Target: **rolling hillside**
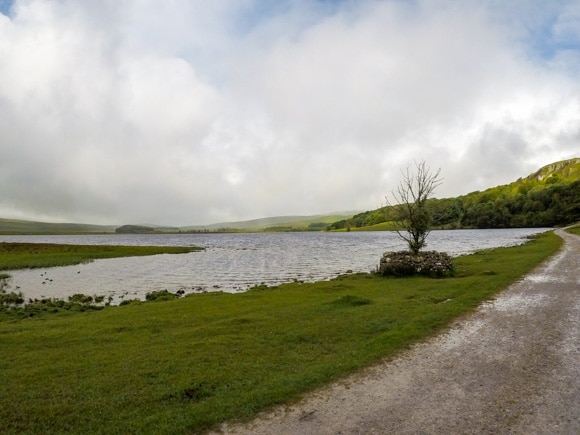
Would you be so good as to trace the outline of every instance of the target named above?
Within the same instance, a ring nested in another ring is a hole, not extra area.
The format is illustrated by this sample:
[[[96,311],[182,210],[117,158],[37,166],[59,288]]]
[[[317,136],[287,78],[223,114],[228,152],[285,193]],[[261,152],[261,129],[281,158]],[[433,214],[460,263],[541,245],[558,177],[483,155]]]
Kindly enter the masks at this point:
[[[528,176],[508,184],[470,193],[456,198],[433,199],[428,202],[433,219],[433,226],[441,228],[497,228],[520,227],[548,227],[568,224],[580,221],[580,157],[546,165]],[[384,207],[379,209],[358,214],[351,218],[335,222],[328,227],[333,230],[346,229],[390,229],[388,224],[392,219],[393,207]]]
[[[338,220],[351,218],[356,212],[346,212],[323,215],[273,217],[244,221],[219,223],[201,226],[171,227],[163,227],[150,224],[144,225],[118,225],[106,226],[86,224],[66,223],[51,223],[0,218],[0,234],[74,234],[97,233],[163,233],[196,232],[245,231],[285,231],[308,230],[323,230],[330,224]]]
[[[64,234],[87,233],[101,233],[114,232],[116,226],[105,226],[88,224],[66,223],[51,223],[9,219],[4,219],[0,218],[0,234]]]
[[[191,231],[195,232],[200,231],[221,231],[225,230],[254,231],[278,231],[308,229],[317,230],[324,229],[330,224],[338,220],[351,218],[356,212],[346,212],[342,213],[337,213],[322,215],[298,216],[286,216],[263,218],[245,221],[229,222],[218,223],[209,225],[181,227],[180,231]]]

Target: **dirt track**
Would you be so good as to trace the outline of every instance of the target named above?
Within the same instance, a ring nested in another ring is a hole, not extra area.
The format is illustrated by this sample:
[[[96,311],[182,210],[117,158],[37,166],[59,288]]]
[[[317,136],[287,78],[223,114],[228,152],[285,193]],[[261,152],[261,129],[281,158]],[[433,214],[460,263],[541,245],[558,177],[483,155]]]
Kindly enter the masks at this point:
[[[562,251],[520,282],[501,293],[494,302],[485,304],[472,315],[457,323],[445,334],[402,354],[395,359],[352,376],[340,383],[326,387],[310,395],[295,406],[278,408],[247,425],[223,425],[223,433],[250,434],[462,434],[495,433],[540,434],[580,434],[580,237],[557,231],[566,242]]]

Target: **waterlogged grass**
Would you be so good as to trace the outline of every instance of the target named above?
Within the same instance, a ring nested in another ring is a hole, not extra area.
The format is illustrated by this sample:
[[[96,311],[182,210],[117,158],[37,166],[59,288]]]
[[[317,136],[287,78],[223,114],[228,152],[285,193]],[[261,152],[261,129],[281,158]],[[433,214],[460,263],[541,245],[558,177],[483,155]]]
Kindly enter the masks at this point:
[[[123,306],[65,316],[57,315],[0,323],[0,433],[200,433],[228,419],[249,419],[272,405],[294,400],[305,392],[379,360],[433,334],[519,278],[560,247],[562,240],[550,232],[522,246],[490,250],[456,259],[457,276],[445,279],[413,278],[397,279],[365,274],[343,276],[331,281],[308,284],[293,283],[273,288],[256,289],[240,294],[211,293],[194,295],[172,301]]]
[[[0,243],[0,270],[8,270],[72,265],[84,263],[96,259],[136,256],[143,256],[170,253],[175,254],[192,252],[201,248],[185,247],[127,246],[91,245],[38,244],[34,243]]]

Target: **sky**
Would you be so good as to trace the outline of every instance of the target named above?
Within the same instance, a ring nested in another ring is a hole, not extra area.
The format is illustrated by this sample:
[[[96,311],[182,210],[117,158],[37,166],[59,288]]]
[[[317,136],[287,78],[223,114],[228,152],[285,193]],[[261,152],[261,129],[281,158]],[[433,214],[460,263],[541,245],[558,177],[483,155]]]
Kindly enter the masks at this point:
[[[440,168],[443,181],[434,196],[451,197],[515,181],[554,161],[580,156],[580,0],[211,0],[0,0],[0,218],[105,224],[149,223],[179,226],[243,220],[265,217],[376,209],[401,181],[401,171],[422,160],[434,171]]]

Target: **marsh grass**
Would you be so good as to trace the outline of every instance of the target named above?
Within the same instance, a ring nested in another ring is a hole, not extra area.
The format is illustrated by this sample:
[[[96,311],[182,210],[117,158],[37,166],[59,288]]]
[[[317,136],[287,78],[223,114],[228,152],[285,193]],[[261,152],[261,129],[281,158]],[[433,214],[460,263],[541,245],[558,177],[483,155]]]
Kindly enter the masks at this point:
[[[6,270],[74,265],[91,261],[95,259],[113,258],[131,256],[144,256],[168,253],[175,254],[191,252],[202,249],[193,247],[178,247],[170,246],[166,247],[146,246],[121,246],[99,245],[74,245],[52,244],[22,243],[0,243],[0,270]]]
[[[199,294],[171,301],[106,308],[101,311],[62,316],[58,314],[37,319],[0,322],[0,433],[200,433],[228,419],[248,420],[267,407],[297,399],[301,394],[396,353],[436,333],[516,280],[561,247],[561,239],[549,232],[522,246],[489,250],[455,259],[457,274],[454,278],[386,278],[370,274],[345,275],[330,281],[307,284],[293,283],[271,288],[259,288],[240,294],[215,293]]]

